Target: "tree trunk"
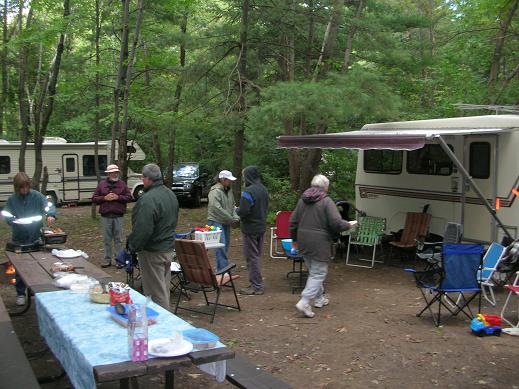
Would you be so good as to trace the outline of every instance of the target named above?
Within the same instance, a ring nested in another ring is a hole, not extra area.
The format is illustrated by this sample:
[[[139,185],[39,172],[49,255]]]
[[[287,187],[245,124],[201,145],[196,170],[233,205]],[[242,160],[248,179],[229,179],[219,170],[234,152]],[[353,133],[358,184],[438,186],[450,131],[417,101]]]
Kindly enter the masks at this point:
[[[305,73],[308,78],[311,76],[313,49],[315,29],[314,5],[314,1],[310,0],[307,7],[308,11],[308,35],[305,53]]]
[[[126,182],[128,173],[127,143],[128,113],[128,107],[133,68],[135,64],[138,45],[140,40],[140,34],[143,15],[143,0],[138,0],[137,5],[137,15],[132,49],[129,57],[125,82],[123,98],[123,115],[120,132],[119,141],[119,150],[118,157],[121,173],[121,179]]]
[[[20,141],[21,141],[18,165],[18,171],[25,172],[25,157],[29,133],[29,113],[25,90],[27,69],[27,44],[23,43],[20,47],[18,62],[18,102],[20,122],[21,125],[20,130]],[[18,14],[18,33],[21,34],[23,30],[23,17],[24,1],[20,0]],[[31,12],[29,12],[27,23],[29,23]]]
[[[180,57],[179,57],[181,69],[178,81],[175,90],[175,98],[173,108],[173,113],[178,113],[180,105],[183,88],[184,78],[184,71],[186,60],[186,38],[188,15],[184,12],[180,27],[181,32]],[[172,187],[173,181],[173,168],[175,160],[176,132],[176,123],[173,123],[169,131],[168,153],[166,174],[165,179],[165,183],[167,187]]]
[[[241,49],[239,55],[237,67],[238,73],[238,78],[235,84],[239,97],[238,110],[240,114],[240,122],[238,127],[235,132],[234,141],[233,173],[237,175],[237,184],[232,188],[236,198],[240,198],[240,194],[242,179],[241,171],[243,170],[243,153],[246,119],[247,112],[246,99],[246,84],[245,80],[247,72],[247,60],[248,38],[249,16],[249,0],[242,0],[240,31],[240,45]]]
[[[127,67],[129,31],[129,5],[131,0],[121,0],[122,6],[122,28],[120,53],[117,76],[114,91],[114,117],[112,127],[111,152],[110,153],[110,163],[115,163],[116,161],[115,151],[116,145],[116,139],[119,138],[120,126],[120,119],[121,89],[125,84],[125,79],[127,72]]]
[[[100,59],[100,33],[101,29],[100,20],[100,0],[96,0],[95,5],[95,23],[94,36],[96,72],[95,83],[95,116],[94,139],[94,166],[98,184],[101,180],[101,175],[99,163],[99,138],[101,130],[100,117],[100,75],[99,71]],[[92,202],[91,209],[91,217],[96,220],[97,217],[97,211],[96,203]]]
[[[344,53],[344,57],[341,71],[345,74],[348,70],[350,65],[352,49],[353,45],[353,39],[355,34],[357,30],[356,22],[361,18],[362,11],[364,6],[364,0],[358,0],[357,6],[354,19],[350,28],[347,35],[346,41],[346,45]]]
[[[505,41],[507,34],[512,22],[513,18],[518,6],[519,0],[513,0],[509,8],[506,16],[503,21],[502,17],[501,19],[499,29],[495,38],[496,43],[489,72],[488,81],[488,86],[489,94],[492,94],[498,80],[502,60],[503,52]],[[505,12],[503,9],[503,14]]]
[[[0,102],[0,133],[3,137],[4,133],[4,112],[6,109],[8,89],[7,54],[8,54],[7,47],[8,40],[7,27],[8,20],[7,19],[7,15],[8,9],[7,4],[7,0],[4,0],[3,15],[3,41],[2,60],[2,94]]]

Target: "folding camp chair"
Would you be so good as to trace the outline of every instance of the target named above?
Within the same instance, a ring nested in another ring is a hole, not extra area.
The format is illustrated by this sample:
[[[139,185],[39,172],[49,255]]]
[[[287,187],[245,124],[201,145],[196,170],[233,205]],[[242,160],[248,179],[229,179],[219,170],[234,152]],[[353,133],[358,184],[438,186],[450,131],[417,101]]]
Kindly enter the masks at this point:
[[[214,305],[212,312],[208,312],[180,306],[181,297],[182,293],[179,293],[175,309],[175,314],[180,309],[203,314],[210,315],[212,324],[218,306],[241,310],[233,280],[237,277],[232,275],[232,270],[237,266],[234,264],[230,264],[219,272],[214,273],[210,263],[205,245],[202,241],[180,239],[175,242],[177,259],[182,269],[183,277],[181,286],[187,290],[195,293],[202,292],[207,306]],[[223,287],[228,287],[232,289],[236,303],[236,305],[227,305],[219,303],[220,295]],[[211,292],[216,292],[216,297],[214,301],[209,301],[207,294]]]
[[[420,317],[426,310],[430,311],[435,325],[440,327],[442,306],[447,310],[449,314],[445,321],[461,313],[471,319],[473,316],[470,304],[475,298],[479,296],[478,314],[481,306],[481,289],[477,278],[478,270],[482,264],[481,257],[484,247],[480,245],[451,245],[447,244],[443,246],[442,259],[442,267],[437,267],[428,271],[417,271],[413,269],[405,269],[405,271],[413,273],[416,285],[420,290],[426,305],[416,316]],[[458,293],[459,297],[455,301],[452,297],[452,293]],[[437,304],[437,315],[432,309]]]
[[[505,247],[495,242],[493,242],[488,249],[483,258],[483,265],[482,269],[478,273],[478,278],[481,283],[482,295],[492,306],[496,306],[496,301],[494,293],[494,288],[495,284],[493,280],[494,273],[496,272],[497,266],[503,255]]]
[[[275,226],[271,227],[270,250],[270,257],[274,259],[286,258],[285,252],[281,245],[281,240],[290,238],[289,223],[292,211],[279,211],[276,213]]]
[[[502,310],[500,315],[503,321],[510,325],[514,330],[508,333],[514,335],[519,335],[519,305],[516,309],[517,319],[516,323],[511,322],[510,320],[505,317],[505,314],[512,296],[519,296],[519,271],[518,271],[514,280],[512,284],[505,285],[505,287],[508,291],[508,295],[503,306]]]
[[[373,268],[375,262],[383,262],[381,261],[375,261],[376,249],[381,242],[381,238],[385,231],[386,220],[384,218],[364,216],[359,219],[359,223],[356,229],[350,232],[346,260],[346,265],[367,268]],[[371,265],[354,264],[350,263],[350,249],[351,245],[367,246],[372,247],[372,254],[371,259],[367,259],[359,258],[360,261],[366,261],[371,262]]]
[[[457,244],[461,243],[463,232],[463,225],[450,222],[446,224],[443,240],[438,242],[430,242],[419,240],[417,243],[417,250],[416,254],[418,259],[426,263],[425,271],[440,265],[441,261],[442,245],[445,244]]]
[[[419,240],[424,240],[428,233],[431,219],[431,214],[425,213],[407,212],[404,228],[401,237],[399,241],[390,241],[390,258],[392,258],[393,248],[397,248],[403,250],[415,249]]]

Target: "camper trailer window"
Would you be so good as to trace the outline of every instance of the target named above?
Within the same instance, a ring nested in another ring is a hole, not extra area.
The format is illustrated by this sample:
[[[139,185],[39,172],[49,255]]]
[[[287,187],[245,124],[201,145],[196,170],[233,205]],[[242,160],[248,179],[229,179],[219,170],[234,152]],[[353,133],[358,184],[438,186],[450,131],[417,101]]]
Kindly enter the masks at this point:
[[[474,178],[481,179],[488,179],[490,176],[490,143],[486,142],[472,142],[470,145],[469,170],[470,175]]]
[[[407,152],[407,173],[417,174],[448,176],[452,174],[453,168],[453,163],[443,150],[440,145],[432,144],[426,144],[423,148]],[[448,146],[452,149],[453,149],[451,145]]]
[[[66,172],[75,172],[76,168],[75,158],[66,158],[65,163],[66,161]]]
[[[8,174],[11,172],[10,169],[10,157],[8,156],[0,156],[0,174]]]
[[[95,165],[95,155],[83,155],[83,176],[96,176]],[[98,158],[99,167],[101,174],[101,176],[107,167],[107,155],[99,155]]]
[[[393,174],[400,174],[402,170],[403,151],[387,150],[364,150],[364,171],[370,173]]]

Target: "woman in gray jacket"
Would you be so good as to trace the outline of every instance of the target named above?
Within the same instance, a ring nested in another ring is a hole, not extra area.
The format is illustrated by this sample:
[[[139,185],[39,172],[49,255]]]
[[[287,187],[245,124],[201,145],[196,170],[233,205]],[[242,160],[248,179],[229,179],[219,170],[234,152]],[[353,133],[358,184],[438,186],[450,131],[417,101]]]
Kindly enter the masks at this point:
[[[301,298],[296,305],[297,310],[307,317],[313,318],[314,314],[309,302],[314,299],[314,307],[320,308],[329,304],[329,298],[324,293],[323,284],[327,275],[329,262],[332,255],[332,242],[334,235],[342,231],[347,230],[355,226],[358,222],[354,221],[347,222],[343,220],[334,202],[328,195],[329,180],[324,175],[315,175],[311,182],[311,187],[303,193],[290,219],[290,230],[293,243],[293,249],[297,247],[304,260],[309,273],[305,288],[301,294]]]

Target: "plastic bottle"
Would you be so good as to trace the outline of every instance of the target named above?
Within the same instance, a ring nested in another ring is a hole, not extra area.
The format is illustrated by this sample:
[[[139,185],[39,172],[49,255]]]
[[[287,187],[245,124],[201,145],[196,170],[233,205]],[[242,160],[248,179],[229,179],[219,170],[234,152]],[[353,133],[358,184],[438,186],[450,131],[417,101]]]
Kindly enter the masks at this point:
[[[131,304],[128,308],[128,331],[129,353],[132,361],[144,361],[148,359],[148,324],[146,310],[146,304]]]

